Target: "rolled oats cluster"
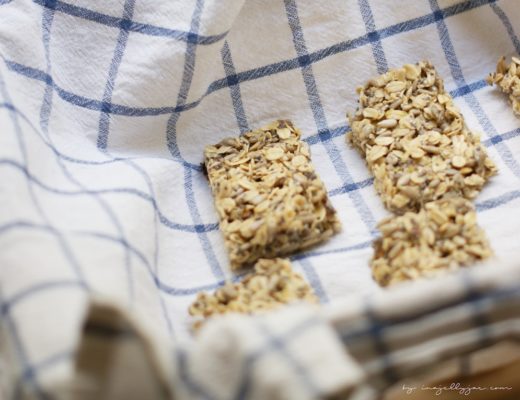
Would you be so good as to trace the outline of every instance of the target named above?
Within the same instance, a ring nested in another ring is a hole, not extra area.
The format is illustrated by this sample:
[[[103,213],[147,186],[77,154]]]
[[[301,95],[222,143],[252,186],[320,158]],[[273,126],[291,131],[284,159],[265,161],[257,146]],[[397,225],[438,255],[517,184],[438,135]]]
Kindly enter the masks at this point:
[[[375,178],[374,184],[386,207],[397,215],[412,210],[417,211],[427,202],[448,197],[461,196],[468,199],[475,198],[491,175],[496,174],[496,167],[488,156],[477,135],[469,131],[459,110],[453,102],[452,98],[444,89],[443,82],[430,62],[421,62],[415,65],[407,64],[401,68],[392,70],[368,82],[365,86],[358,88],[359,106],[355,114],[349,117],[351,129],[348,140],[362,155]]]
[[[432,277],[449,270],[453,270],[473,263],[489,257],[492,253],[484,232],[476,223],[476,214],[472,205],[469,201],[459,197],[435,201],[427,204],[418,212],[408,212],[401,216],[392,216],[380,222],[378,226],[382,236],[374,242],[374,255],[371,262],[373,277],[382,286],[390,285],[401,281],[415,279],[421,277]]]
[[[232,269],[238,269],[253,263],[260,258],[272,258],[289,254],[297,250],[303,249],[325,240],[340,230],[340,223],[328,198],[325,187],[314,171],[308,145],[300,139],[300,132],[288,121],[279,120],[264,128],[249,132],[239,137],[226,139],[205,149],[205,164],[213,194]]]
[[[304,301],[312,303],[318,303],[318,299],[311,288],[299,274],[293,271],[290,262],[286,259],[276,258],[274,259],[261,259],[255,264],[254,272],[247,274],[239,283],[228,283],[224,286],[216,290],[214,294],[199,293],[196,300],[189,309],[190,315],[207,318],[215,314],[223,314],[232,312],[243,313],[255,313],[270,310],[295,301]]]
[[[505,57],[499,59],[497,65],[496,72],[489,75],[487,79],[488,85],[497,84],[504,93],[508,95],[515,114],[520,116],[520,59],[516,57],[512,57],[511,64],[507,65]]]

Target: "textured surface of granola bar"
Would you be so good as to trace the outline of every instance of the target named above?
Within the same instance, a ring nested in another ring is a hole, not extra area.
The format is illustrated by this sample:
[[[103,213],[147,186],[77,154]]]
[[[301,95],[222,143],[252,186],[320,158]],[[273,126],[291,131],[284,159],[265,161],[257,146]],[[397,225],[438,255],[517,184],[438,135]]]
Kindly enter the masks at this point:
[[[427,203],[419,212],[408,212],[401,216],[392,216],[380,222],[378,226],[382,236],[374,242],[374,254],[371,264],[374,279],[382,286],[390,285],[401,281],[414,279],[422,277],[432,277],[460,267],[466,266],[489,257],[492,253],[484,232],[477,224],[476,214],[473,205],[468,201],[462,198],[450,198]]]
[[[240,137],[225,139],[216,145],[205,147],[205,163],[216,206],[232,269],[237,269],[251,264],[260,258],[271,258],[290,254],[325,240],[340,230],[340,224],[335,211],[330,202],[323,182],[318,178],[310,159],[309,145],[300,140],[300,132],[288,121],[276,121],[267,127],[246,133]]]
[[[312,303],[318,303],[318,299],[309,285],[300,274],[293,271],[291,264],[287,259],[277,258],[273,259],[260,259],[255,265],[254,272],[249,273],[238,283],[228,283],[216,290],[214,294],[208,294],[204,292],[199,293],[195,301],[189,308],[189,313],[194,316],[207,318],[216,314],[223,314],[232,312],[249,314],[271,310],[295,301],[304,301]]]
[[[417,211],[427,202],[447,197],[460,196],[469,199],[475,198],[489,178],[496,173],[495,165],[480,142],[479,137],[468,129],[460,112],[449,93],[444,90],[443,81],[429,62],[421,62],[415,65],[407,64],[401,68],[392,70],[368,82],[365,86],[358,88],[359,98],[359,108],[350,118],[351,131],[347,137],[351,144],[361,153],[374,176],[374,184],[386,207],[398,215],[410,210]]]

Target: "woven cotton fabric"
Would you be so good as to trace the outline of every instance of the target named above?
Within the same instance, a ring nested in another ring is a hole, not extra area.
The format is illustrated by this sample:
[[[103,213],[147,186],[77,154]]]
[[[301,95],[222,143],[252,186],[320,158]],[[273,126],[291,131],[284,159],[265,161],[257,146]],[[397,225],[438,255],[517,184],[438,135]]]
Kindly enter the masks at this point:
[[[519,257],[520,123],[503,96],[483,81],[501,55],[520,54],[520,9],[516,0],[404,0],[397,3],[381,0],[336,0],[324,2],[268,0],[124,1],[0,0],[0,352],[0,383],[6,396],[45,396],[47,388],[70,377],[90,299],[100,297],[126,311],[157,341],[168,345],[173,353],[190,339],[187,308],[199,290],[212,290],[232,278],[209,188],[200,166],[204,146],[280,119],[292,119],[311,149],[312,159],[343,225],[343,232],[317,248],[293,256],[293,265],[310,283],[323,304],[337,303],[346,298],[371,296],[380,290],[371,279],[368,265],[377,222],[387,214],[374,190],[372,178],[359,155],[344,142],[349,128],[344,113],[356,110],[355,88],[376,75],[406,63],[428,60],[436,67],[472,130],[477,131],[499,171],[475,201],[480,225],[485,229],[495,252],[494,264]],[[171,382],[188,377],[172,372]]]

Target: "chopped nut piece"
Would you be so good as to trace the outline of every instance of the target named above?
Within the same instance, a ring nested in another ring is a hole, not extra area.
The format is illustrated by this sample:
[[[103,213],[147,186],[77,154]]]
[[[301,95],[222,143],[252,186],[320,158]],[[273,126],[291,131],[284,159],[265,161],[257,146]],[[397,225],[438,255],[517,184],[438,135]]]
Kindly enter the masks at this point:
[[[325,187],[316,174],[311,163],[308,145],[300,140],[300,132],[288,121],[277,121],[264,128],[247,133],[237,138],[228,138],[216,145],[205,147],[205,163],[227,249],[229,253],[231,268],[236,269],[252,264],[260,258],[271,258],[289,254],[308,247],[325,240],[340,230],[340,223],[328,198]]]
[[[505,57],[501,57],[497,64],[496,72],[490,74],[486,80],[489,85],[496,84],[505,94],[509,95],[510,102],[513,108],[513,112],[518,116],[520,116],[520,60],[516,57],[512,57],[512,61],[508,67]]]
[[[240,313],[256,313],[271,310],[292,302],[303,301],[314,303],[319,303],[318,299],[309,285],[300,274],[293,271],[290,263],[287,259],[276,258],[274,259],[260,259],[256,264],[253,272],[249,273],[238,283],[227,283],[222,287],[216,290],[213,295],[202,292],[198,294],[196,299],[189,309],[190,315],[207,318],[213,315],[235,312]],[[200,326],[200,322],[195,324],[196,328]]]
[[[393,216],[381,221],[378,227],[382,235],[374,244],[374,255],[371,262],[373,277],[382,287],[402,281],[422,277],[433,277],[451,270],[466,266],[489,257],[492,253],[483,230],[476,224],[476,214],[472,205],[469,201],[459,197],[440,200],[428,203],[417,213],[413,212],[408,212],[401,216]]]
[[[424,203],[448,197],[460,196],[470,199],[476,196],[490,177],[496,173],[496,167],[488,156],[477,135],[469,131],[460,112],[454,104],[450,94],[445,92],[442,80],[429,62],[421,62],[415,65],[407,64],[401,68],[392,70],[370,81],[363,87],[359,88],[359,108],[349,119],[352,130],[347,137],[350,142],[363,156],[375,178],[374,184],[386,207],[397,214],[419,210]],[[409,182],[397,184],[401,178],[413,172],[417,176]]]

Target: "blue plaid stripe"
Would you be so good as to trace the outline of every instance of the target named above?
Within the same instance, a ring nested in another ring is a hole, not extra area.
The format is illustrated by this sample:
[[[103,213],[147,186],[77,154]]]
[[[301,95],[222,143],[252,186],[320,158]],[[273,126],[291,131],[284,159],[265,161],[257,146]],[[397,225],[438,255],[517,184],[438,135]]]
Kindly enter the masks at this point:
[[[376,30],[376,26],[374,20],[373,14],[370,5],[369,0],[358,0],[359,6],[361,13],[367,32],[368,37],[370,41],[372,48],[373,55],[376,62],[377,70],[378,73],[381,74],[385,73],[388,69],[388,64],[379,35]]]
[[[222,59],[225,72],[228,80],[228,84],[230,89],[231,97],[240,133],[243,133],[251,130],[248,123],[241,96],[240,86],[233,79],[236,75],[236,71],[233,62],[228,42],[225,41],[221,51]]]
[[[185,104],[192,81],[195,65],[196,43],[188,42],[187,44],[182,81],[177,100],[177,106],[179,107]],[[206,232],[198,232],[198,237],[205,255],[208,263],[215,278],[221,279],[225,276],[222,268],[219,263]],[[185,169],[184,174],[184,184],[186,200],[188,204],[191,216],[194,222],[200,225],[202,222],[193,190],[192,183],[192,169]],[[183,159],[176,141],[177,132],[176,128],[180,113],[173,112],[168,122],[167,129],[167,139],[168,147],[173,157]],[[198,32],[202,11],[204,4],[204,0],[197,0],[190,28],[192,32]]]
[[[304,333],[321,322],[318,318],[311,317],[294,326],[283,335],[275,335],[261,322],[257,322],[256,327],[263,332],[266,338],[266,343],[257,350],[245,357],[242,375],[236,394],[232,399],[239,400],[243,400],[247,398],[253,384],[252,379],[252,370],[255,363],[264,356],[274,350],[279,350],[283,351],[287,361],[302,378],[304,383],[309,387],[311,393],[316,393],[316,386],[310,380],[303,366],[294,359],[290,353],[285,350],[285,347],[288,342],[295,339],[300,335]]]
[[[511,22],[500,6],[495,2],[493,2],[489,5],[502,22],[508,33],[508,34],[514,45],[516,52],[520,55],[520,40],[515,32]]]
[[[31,180],[27,180],[27,184],[31,201],[40,216],[55,234],[56,239],[63,252],[74,272],[77,275],[79,279],[84,280],[84,275],[81,267],[70,247],[65,237],[50,223],[49,219],[42,208],[34,192]],[[26,146],[18,118],[17,114],[11,110],[9,110],[9,114],[14,127],[23,162],[24,166],[23,167],[26,171],[28,163]],[[3,78],[0,74],[0,93],[5,100],[9,103],[11,103],[11,99],[3,80]]]
[[[437,0],[429,0],[431,8],[434,13],[441,43],[453,77],[458,86],[467,86],[460,63],[458,61],[445,21],[445,15],[438,5]],[[475,96],[471,93],[464,97],[466,101],[482,126],[490,137],[492,138],[498,135],[497,131]],[[506,144],[502,142],[498,142],[496,146],[498,152],[504,162],[519,179],[520,177],[520,166]]]
[[[118,72],[128,40],[129,34],[128,30],[123,29],[127,26],[127,21],[132,18],[135,4],[135,0],[125,1],[123,18],[120,24],[120,29],[115,50],[108,74],[108,79],[106,83],[102,102],[103,106],[101,110],[102,111],[99,122],[99,129],[97,141],[98,148],[102,150],[107,149],[107,144],[110,120],[109,117],[110,106],[112,102],[112,95]]]
[[[353,179],[351,174],[346,165],[342,159],[338,149],[332,141],[324,140],[327,137],[331,135],[325,114],[321,102],[313,72],[310,63],[310,59],[300,23],[296,3],[291,0],[285,0],[286,11],[293,36],[294,45],[298,55],[307,94],[316,126],[321,135],[319,135],[319,139],[325,148],[330,159],[338,175],[349,184],[353,184]],[[375,220],[370,210],[364,201],[361,194],[356,191],[347,192],[352,200],[363,221],[371,233],[375,236]]]
[[[101,101],[74,94],[56,85],[50,76],[37,69],[17,63],[11,60],[5,60],[8,67],[12,70],[28,77],[52,84],[58,95],[66,101],[78,106],[99,111],[103,108],[114,114],[130,116],[149,116],[167,114],[188,110],[197,106],[204,97],[216,91],[229,87],[229,81],[239,84],[248,81],[300,68],[300,61],[298,57],[242,72],[212,82],[201,98],[195,101],[179,107],[132,107],[115,104],[105,104]],[[309,53],[307,58],[303,60],[310,65],[331,56],[367,45],[373,41],[374,35],[365,34],[357,38],[343,42]],[[436,22],[437,16],[433,13],[428,15],[397,24],[375,31],[380,40],[427,26]],[[444,18],[460,14],[495,1],[496,0],[471,0],[441,10]]]
[[[221,40],[226,36],[227,32],[216,35],[210,36],[199,35],[192,32],[188,32],[156,26],[149,24],[140,23],[133,21],[131,15],[124,15],[122,19],[90,10],[86,8],[77,6],[58,0],[33,0],[33,2],[47,8],[55,10],[68,15],[84,19],[101,24],[109,27],[120,28],[125,32],[134,32],[152,36],[156,36],[170,38],[189,43],[204,45],[211,45]]]
[[[15,320],[11,315],[8,308],[5,307],[2,291],[0,289],[0,305],[2,312],[3,320],[10,335],[9,336],[14,346],[13,345],[21,364],[22,370],[30,370],[30,361],[20,336],[18,330]],[[23,377],[25,381],[29,381],[31,385],[31,389],[33,389],[38,398],[42,399],[46,398],[43,393],[37,382],[34,378],[34,374],[31,374],[27,377]],[[17,384],[15,394],[12,396],[16,399],[20,399],[22,394],[21,392],[22,386],[21,384]]]

